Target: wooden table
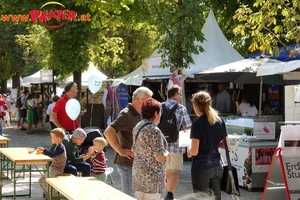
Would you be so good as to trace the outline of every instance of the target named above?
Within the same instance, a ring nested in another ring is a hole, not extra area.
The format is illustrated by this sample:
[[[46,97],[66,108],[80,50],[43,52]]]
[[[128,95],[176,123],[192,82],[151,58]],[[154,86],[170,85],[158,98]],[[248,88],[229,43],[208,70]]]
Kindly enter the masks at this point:
[[[3,166],[1,161],[0,164],[0,180],[2,180],[2,170],[11,165],[12,179],[14,187],[13,191],[13,195],[4,195],[6,196],[10,196],[14,197],[15,200],[17,196],[27,196],[31,197],[31,173],[34,172],[41,172],[41,176],[45,170],[38,166],[39,165],[46,165],[46,170],[48,174],[49,172],[49,164],[52,160],[52,158],[42,154],[37,154],[36,151],[32,153],[27,152],[30,148],[23,147],[11,148],[7,147],[9,148],[0,148],[0,152],[2,153],[2,157],[4,157],[7,161],[7,166]],[[17,194],[16,189],[17,180],[20,178],[20,174],[25,172],[29,172],[29,192],[26,194]],[[0,188],[0,199],[2,199],[2,192],[2,188]],[[21,169],[16,167],[18,166],[16,165],[22,166]]]
[[[0,146],[3,147],[8,147],[8,142],[11,140],[9,138],[2,136],[0,136]]]
[[[134,200],[134,198],[124,193],[105,183],[93,177],[86,177],[64,176],[59,176],[55,178],[47,178],[46,181],[50,186],[50,192],[53,187],[55,189],[62,195],[67,199],[72,200],[85,200],[89,199],[98,200]],[[55,198],[50,195],[50,200]]]

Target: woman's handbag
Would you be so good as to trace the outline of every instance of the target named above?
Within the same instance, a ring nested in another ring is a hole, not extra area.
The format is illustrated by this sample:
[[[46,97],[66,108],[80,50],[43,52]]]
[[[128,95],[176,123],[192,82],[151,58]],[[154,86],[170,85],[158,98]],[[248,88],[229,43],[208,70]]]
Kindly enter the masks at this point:
[[[223,166],[223,177],[221,183],[221,190],[229,194],[240,196],[240,194],[238,182],[237,172],[236,168],[231,165],[231,160],[229,155],[229,151],[226,139],[226,130],[224,121],[223,120],[222,127],[223,137],[223,141],[225,148],[226,157],[228,166]]]

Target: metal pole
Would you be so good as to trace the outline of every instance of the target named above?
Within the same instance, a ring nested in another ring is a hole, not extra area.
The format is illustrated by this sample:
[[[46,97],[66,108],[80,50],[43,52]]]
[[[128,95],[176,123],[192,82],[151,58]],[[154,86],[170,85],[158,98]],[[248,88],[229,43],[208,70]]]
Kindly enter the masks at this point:
[[[259,119],[261,117],[261,113],[262,101],[262,91],[263,79],[261,75],[260,80],[260,87],[259,102]]]

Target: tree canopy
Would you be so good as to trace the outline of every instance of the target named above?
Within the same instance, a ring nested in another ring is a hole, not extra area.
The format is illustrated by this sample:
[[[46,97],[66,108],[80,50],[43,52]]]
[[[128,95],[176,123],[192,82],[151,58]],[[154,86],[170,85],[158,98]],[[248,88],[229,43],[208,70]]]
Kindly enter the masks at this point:
[[[268,52],[272,55],[278,55],[280,46],[284,46],[288,48],[288,44],[300,42],[300,2],[297,0],[288,1],[270,0],[256,0],[252,8],[247,5],[242,5],[236,12],[233,18],[237,20],[242,23],[234,29],[235,33],[241,34],[244,37],[251,40],[251,44],[249,47],[250,52],[257,51],[264,52]],[[293,53],[298,53],[295,51],[290,51]]]
[[[49,12],[59,6],[55,4],[45,6],[45,2],[13,0],[2,0],[0,4],[1,18],[0,31],[1,74],[0,81],[15,75],[23,76],[28,75],[41,68],[53,69],[56,75],[66,76],[72,73],[77,82],[81,82],[80,75],[88,66],[88,61],[92,61],[102,71],[110,77],[117,77],[127,74],[141,65],[143,59],[149,57],[154,50],[158,49],[163,58],[162,67],[172,66],[181,67],[188,67],[190,63],[194,63],[191,55],[201,53],[204,49],[200,46],[194,46],[195,41],[205,41],[204,35],[201,30],[209,10],[213,9],[221,29],[226,37],[242,55],[246,55],[253,51],[269,52],[273,54],[278,53],[278,46],[286,46],[291,43],[299,43],[300,38],[299,23],[299,1],[295,0],[290,1],[268,0],[242,0],[237,3],[229,0],[222,1],[216,0],[205,1],[195,0],[153,0],[149,1],[141,0],[120,0],[104,1],[82,0],[63,0],[57,3],[62,4],[65,10],[76,11],[76,17],[72,20],[63,22],[63,26],[54,29],[45,27],[57,25],[56,15]],[[28,15],[29,11],[35,9],[45,9],[52,20],[39,24],[33,24],[30,20],[9,22],[3,20],[2,14],[19,14]],[[63,17],[64,13],[59,16]]]

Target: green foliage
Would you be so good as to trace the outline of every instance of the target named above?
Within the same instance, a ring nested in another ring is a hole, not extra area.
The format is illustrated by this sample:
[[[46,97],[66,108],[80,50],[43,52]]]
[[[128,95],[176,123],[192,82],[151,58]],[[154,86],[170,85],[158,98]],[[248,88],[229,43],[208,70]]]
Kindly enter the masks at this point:
[[[162,53],[163,63],[162,61],[161,67],[165,67],[169,66],[174,65],[178,67],[183,67],[187,68],[189,63],[194,63],[192,57],[192,53],[197,54],[203,51],[203,48],[200,46],[195,46],[194,43],[196,41],[204,42],[204,38],[203,34],[201,30],[204,23],[203,10],[201,6],[202,1],[189,0],[181,1],[183,0],[174,1],[164,0],[159,1],[149,1],[149,8],[151,16],[155,17],[155,24],[157,27],[159,35],[157,39],[160,40],[161,39],[160,35],[164,35],[159,45],[159,53]]]
[[[64,21],[64,25],[62,27],[54,29],[47,29],[52,43],[52,48],[48,63],[49,67],[55,71],[56,75],[60,75],[63,77],[68,75],[72,72],[80,73],[86,69],[87,69],[89,60],[88,55],[88,47],[87,42],[89,38],[90,29],[91,25],[89,21]],[[77,17],[90,12],[90,10],[85,6],[75,6],[75,1],[63,1],[61,2],[65,7],[65,9],[73,10],[77,12]]]
[[[77,0],[77,5],[84,5],[88,6],[91,11],[92,15],[91,25],[94,30],[92,31],[95,35],[95,37],[92,37],[90,45],[90,55],[91,59],[97,66],[101,66],[102,69],[107,75],[112,77],[115,69],[117,65],[121,63],[120,55],[123,54],[124,46],[123,40],[118,34],[118,29],[123,25],[122,20],[122,13],[129,11],[128,4],[132,4],[133,0],[121,0],[103,1],[81,0]]]
[[[51,52],[52,48],[52,43],[50,40],[47,29],[44,27],[37,24],[33,24],[33,25],[27,27],[26,29],[28,30],[28,34],[20,34],[16,36],[16,41],[23,49],[23,59],[25,62],[26,73],[24,75],[26,76],[34,73],[39,70],[43,68],[47,68],[48,64],[48,58]]]
[[[8,80],[9,78],[17,73],[22,75],[26,71],[25,67],[25,63],[23,59],[23,48],[19,45],[16,42],[16,35],[26,33],[26,31],[24,27],[20,25],[17,24],[12,26],[7,27],[2,23],[0,21],[0,72],[1,76],[0,77],[0,81],[4,80]]]
[[[82,22],[84,21],[64,21],[65,24],[61,27],[56,29],[46,29],[38,23],[34,25],[30,22],[27,23],[29,33],[28,35],[20,34],[17,35],[18,43],[21,45],[23,52],[22,51],[25,67],[37,70],[47,66],[46,68],[53,69],[59,74],[64,75],[70,74],[74,71],[79,73],[83,70],[87,68],[88,56],[88,50],[87,41],[90,27],[90,23],[88,21]],[[40,9],[42,5],[47,2],[37,2],[13,0],[14,1],[3,0],[0,5],[2,13],[11,14],[28,14],[31,9]],[[66,10],[73,10],[77,12],[77,17],[78,17],[91,11],[85,6],[75,6],[76,0],[66,0],[59,2],[64,5]],[[48,22],[44,22],[43,25],[50,25],[57,24],[56,20],[52,19]],[[45,9],[57,9],[56,5],[50,5]],[[11,26],[12,23],[6,22],[6,26]]]
[[[247,5],[242,5],[236,12],[233,18],[240,22],[240,25],[235,28],[235,33],[240,35],[251,40],[251,44],[248,49],[252,52],[253,51],[268,52],[272,55],[276,55],[279,53],[278,48],[280,46],[286,46],[291,43],[300,43],[300,34],[299,27],[300,15],[299,11],[300,3],[299,1],[289,1],[267,0],[257,0],[254,4],[254,10]]]
[[[259,33],[245,25],[244,30],[238,28],[243,34],[236,34],[233,30],[238,21],[232,19],[238,4],[234,1],[226,0],[222,1],[216,0],[205,1],[201,0],[153,0],[149,1],[141,0],[117,0],[105,1],[83,0],[60,0],[66,9],[77,11],[78,17],[89,12],[92,21],[80,22],[68,21],[62,27],[55,29],[47,29],[40,25],[34,25],[30,22],[24,23],[6,23],[4,27],[8,28],[14,25],[22,24],[27,26],[28,35],[18,32],[17,39],[19,51],[15,51],[20,57],[18,65],[23,66],[19,71],[12,67],[12,73],[19,72],[26,75],[33,70],[37,70],[43,67],[55,70],[56,75],[66,76],[73,72],[79,73],[87,68],[89,59],[106,74],[111,77],[119,77],[132,71],[141,65],[142,59],[149,57],[154,50],[158,47],[164,59],[162,66],[175,65],[179,67],[188,67],[189,63],[194,63],[191,54],[197,54],[203,51],[202,46],[194,46],[194,41],[201,41],[205,39],[201,30],[210,8],[212,8],[222,31],[240,53],[247,54],[247,47],[252,36]],[[39,1],[1,0],[0,5],[0,14],[28,14],[29,10],[42,8],[40,7],[47,2]],[[276,18],[270,21],[274,26],[274,34],[281,34],[288,28],[281,24],[280,18]],[[291,11],[284,6],[281,6],[282,16],[291,16]],[[237,3],[248,5],[252,5],[253,0],[242,0]],[[52,19],[45,25],[56,25],[56,21]],[[288,19],[296,24],[298,17]],[[55,9],[56,5],[49,5],[46,9]],[[264,30],[262,22],[258,28]],[[298,6],[298,2],[293,0],[293,4]],[[257,13],[258,8],[250,8]],[[10,68],[11,64],[5,65]],[[258,48],[258,44],[253,45]],[[1,53],[5,49],[0,49]]]
[[[155,36],[155,27],[147,22],[151,20],[151,16],[146,13],[144,9],[146,5],[144,1],[135,1],[134,4],[132,0],[98,1],[78,0],[76,3],[88,5],[92,13],[92,27],[95,29],[91,31],[96,35],[91,39],[90,48],[90,58],[96,65],[101,67],[101,70],[111,77],[119,77],[132,71],[139,66],[140,66],[142,59],[148,57],[153,52],[155,44],[154,40]]]

